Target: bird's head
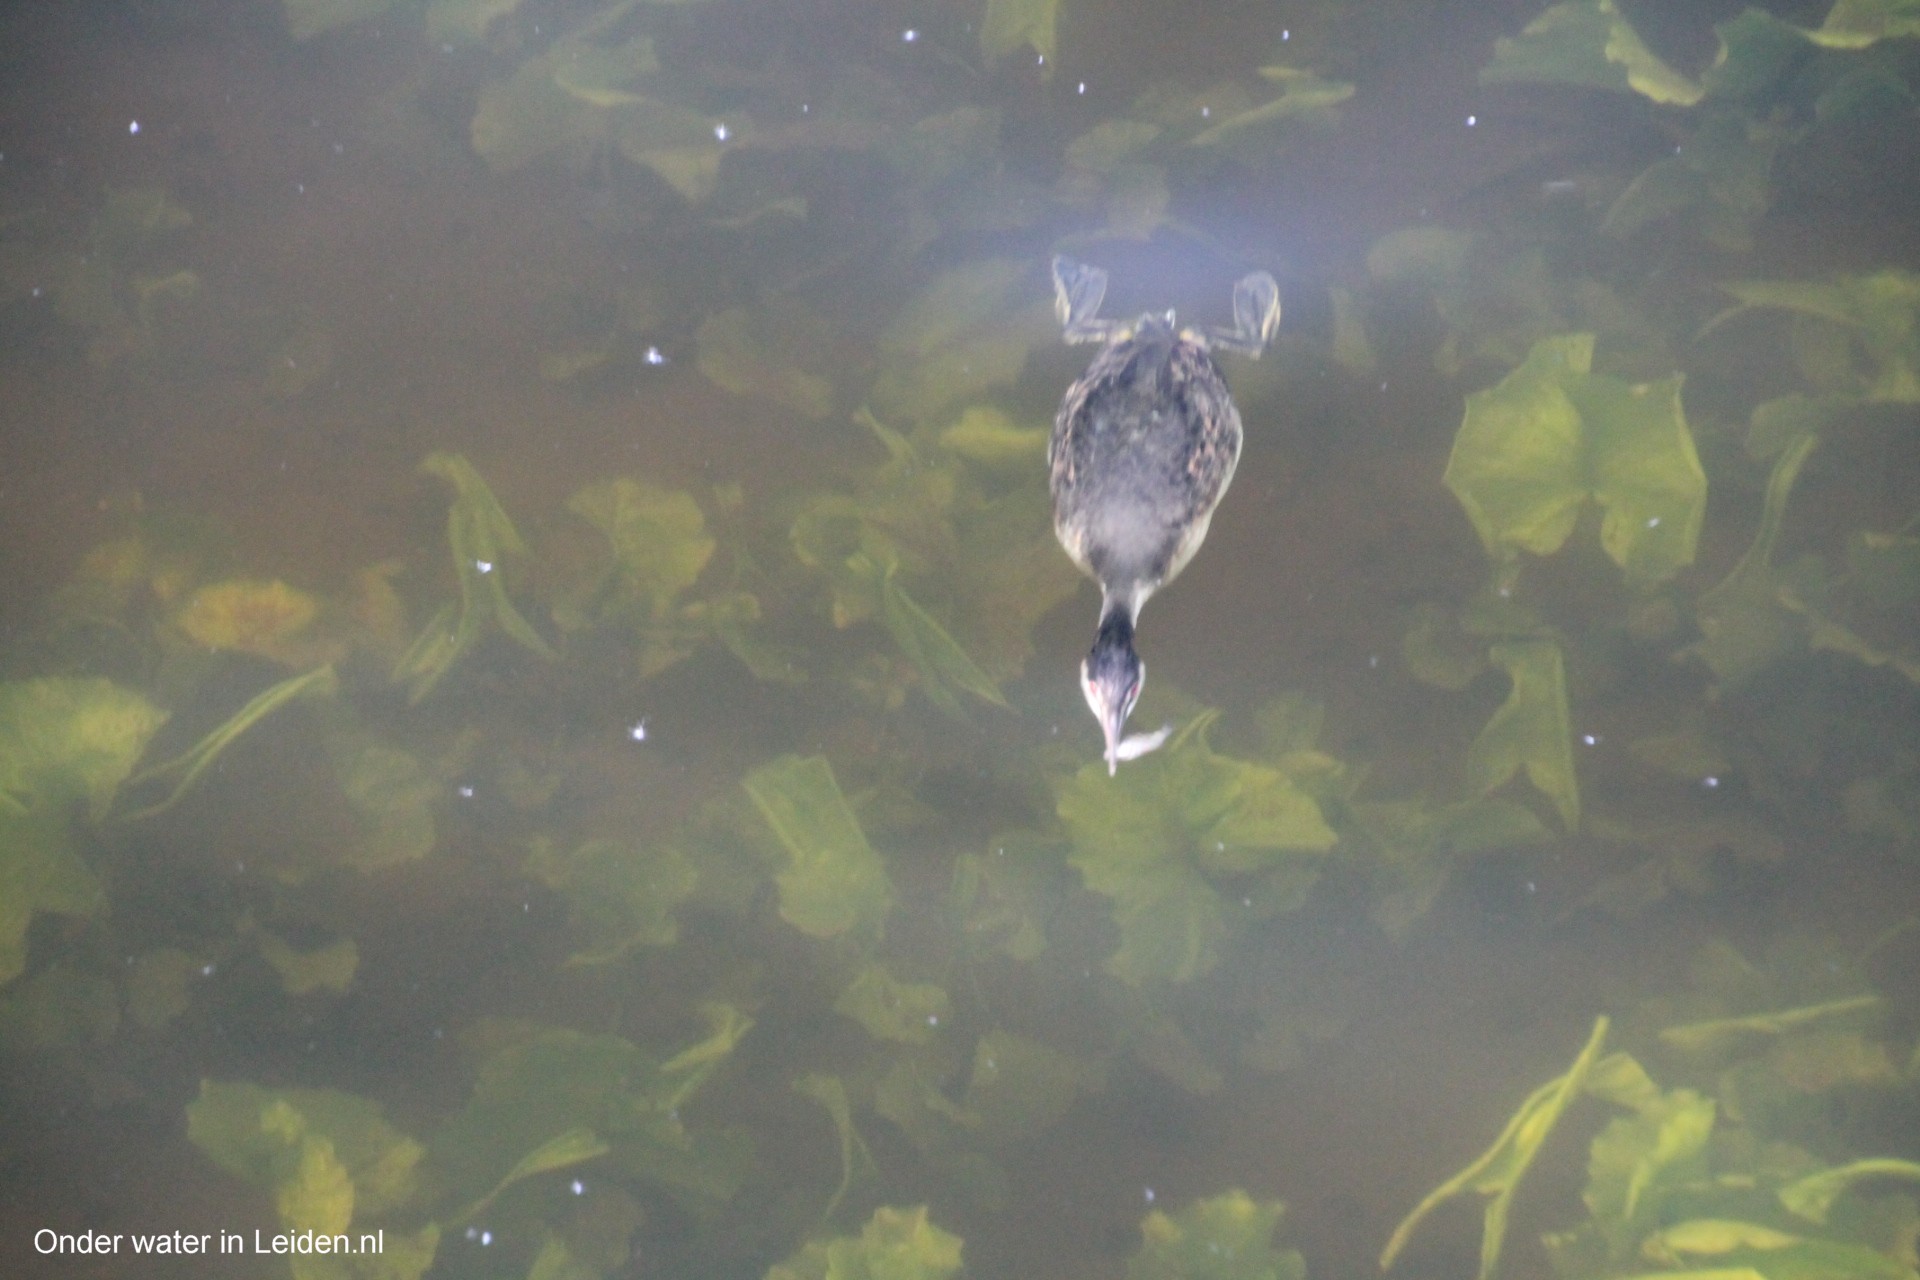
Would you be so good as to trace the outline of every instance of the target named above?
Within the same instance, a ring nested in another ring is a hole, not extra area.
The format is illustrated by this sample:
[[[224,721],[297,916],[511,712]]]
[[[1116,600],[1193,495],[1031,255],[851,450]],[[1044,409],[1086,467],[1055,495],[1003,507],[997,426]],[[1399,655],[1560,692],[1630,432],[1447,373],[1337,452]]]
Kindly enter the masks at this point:
[[[1104,622],[1094,645],[1081,667],[1082,692],[1103,733],[1106,759],[1110,775],[1116,773],[1121,743],[1126,723],[1143,687],[1145,666],[1133,649],[1131,620],[1121,611]]]

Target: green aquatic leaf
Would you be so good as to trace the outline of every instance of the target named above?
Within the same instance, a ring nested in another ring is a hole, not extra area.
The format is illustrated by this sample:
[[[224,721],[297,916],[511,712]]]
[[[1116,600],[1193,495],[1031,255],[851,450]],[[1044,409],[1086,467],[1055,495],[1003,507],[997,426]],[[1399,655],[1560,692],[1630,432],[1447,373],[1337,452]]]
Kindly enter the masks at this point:
[[[1221,894],[1203,874],[1288,876],[1304,870],[1294,859],[1325,852],[1337,841],[1316,800],[1281,768],[1217,755],[1204,741],[1204,720],[1183,731],[1168,747],[1131,765],[1125,778],[1109,777],[1103,764],[1089,764],[1058,788],[1057,811],[1074,845],[1069,859],[1089,889],[1112,899],[1122,947],[1107,961],[1108,970],[1134,984],[1152,978],[1186,982],[1212,970],[1227,932],[1227,910]]]
[[[1704,1153],[1716,1119],[1716,1102],[1686,1088],[1639,1100],[1633,1115],[1616,1117],[1594,1138],[1590,1151],[1585,1203],[1595,1219],[1624,1224],[1643,1222],[1642,1210],[1657,1201],[1659,1184],[1696,1178],[1705,1173]]]
[[[590,1129],[579,1127],[562,1132],[528,1153],[517,1162],[491,1191],[473,1204],[453,1215],[450,1221],[457,1223],[471,1220],[481,1214],[509,1187],[525,1179],[590,1161],[610,1153],[611,1147]]]
[[[691,495],[623,477],[585,487],[567,500],[567,509],[591,524],[605,536],[613,553],[622,596],[643,602],[652,617],[662,616],[682,592],[692,586],[709,562],[718,544],[706,529],[704,513]]]
[[[1437,807],[1413,800],[1353,804],[1352,814],[1379,856],[1380,890],[1368,914],[1391,937],[1400,938],[1428,910],[1463,861],[1481,853],[1535,846],[1549,842],[1552,834],[1531,809],[1503,798],[1486,796]]]
[[[1166,132],[1162,126],[1146,121],[1121,118],[1101,122],[1070,141],[1064,150],[1063,161],[1068,168],[1082,170],[1095,174],[1109,174],[1131,161]]]
[[[730,152],[746,144],[751,135],[748,122],[743,117],[725,121],[657,98],[639,97],[606,112],[607,126],[614,147],[628,160],[650,170],[690,204],[698,204],[710,196],[717,185],[722,160]]]
[[[296,41],[304,41],[316,35],[381,15],[393,6],[394,0],[281,0],[289,33]]]
[[[951,406],[1017,380],[1032,346],[1057,334],[1026,259],[987,257],[944,272],[933,280],[892,319],[879,341],[884,363],[869,393],[873,412],[888,421],[924,421],[936,419]]]
[[[996,683],[974,663],[957,641],[908,595],[898,582],[895,563],[881,564],[862,551],[848,562],[856,574],[864,573],[873,579],[880,603],[881,620],[899,648],[922,676],[922,688],[941,709],[957,713],[960,707],[955,694],[964,691],[1001,708],[1008,706]]]
[[[1780,658],[1798,650],[1806,642],[1806,622],[1781,602],[1780,595],[1788,580],[1772,563],[1773,548],[1779,534],[1787,501],[1802,466],[1820,439],[1808,433],[1777,455],[1769,478],[1755,540],[1725,579],[1702,595],[1695,607],[1695,619],[1702,638],[1683,652],[1703,659],[1723,688],[1735,688]]]
[[[0,986],[11,981],[25,970],[27,957],[27,932],[33,916],[41,911],[77,917],[96,916],[106,908],[104,888],[74,848],[68,817],[56,807],[41,806],[23,813],[0,806]]]
[[[1572,736],[1563,661],[1559,645],[1550,641],[1513,641],[1493,645],[1488,652],[1492,661],[1506,670],[1513,683],[1507,699],[1485,725],[1469,749],[1465,770],[1467,787],[1482,796],[1494,791],[1523,769],[1529,782],[1552,801],[1569,832],[1579,825],[1579,795],[1572,754]]]
[[[1640,94],[1658,103],[1690,107],[1704,96],[1704,89],[1653,54],[1611,0],[1571,0],[1553,5],[1530,22],[1519,37],[1497,40],[1493,61],[1480,71],[1480,83],[1534,83],[1575,85]]]
[[[670,846],[602,838],[587,840],[564,854],[551,839],[537,839],[526,864],[527,872],[568,899],[571,925],[583,938],[585,945],[568,959],[571,965],[601,964],[620,958],[639,946],[666,946],[678,940],[677,910],[694,892],[699,874],[686,856]]]
[[[962,1106],[985,1143],[1007,1146],[1029,1140],[1058,1124],[1081,1095],[1101,1091],[1105,1082],[1104,1072],[1093,1064],[1082,1062],[1037,1040],[998,1028],[979,1038]]]
[[[1433,1209],[1468,1190],[1488,1198],[1484,1213],[1479,1280],[1489,1280],[1496,1270],[1503,1247],[1512,1199],[1528,1169],[1549,1137],[1567,1106],[1580,1095],[1605,1039],[1610,1021],[1604,1016],[1597,1020],[1591,1036],[1568,1072],[1538,1087],[1514,1114],[1496,1141],[1479,1157],[1427,1195],[1394,1231],[1379,1260],[1383,1270],[1390,1269],[1417,1227]]]
[[[827,939],[856,929],[869,938],[879,934],[893,902],[893,891],[880,856],[872,849],[824,757],[801,757],[788,755],[758,769],[743,779],[743,787],[789,855],[788,865],[776,875],[783,919],[810,936]]]
[[[469,128],[470,145],[495,173],[511,172],[550,152],[604,135],[604,122],[597,120],[589,109],[555,82],[551,53],[524,61],[508,78],[482,86]]]
[[[1920,1183],[1920,1162],[1890,1158],[1875,1158],[1855,1161],[1842,1166],[1821,1170],[1780,1188],[1777,1194],[1782,1205],[1795,1215],[1820,1224],[1826,1223],[1834,1203],[1857,1182],[1870,1179],[1876,1180],[1889,1179]]]
[[[1779,309],[1827,321],[1844,328],[1860,345],[1867,366],[1855,374],[1853,392],[1871,401],[1907,404],[1920,402],[1920,274],[1890,268],[1870,275],[1801,281],[1746,281],[1722,285],[1745,308]]]
[[[1590,498],[1603,509],[1602,546],[1636,586],[1651,586],[1668,579],[1693,560],[1705,508],[1706,482],[1680,403],[1680,376],[1640,386],[1591,372],[1593,334],[1575,334],[1540,340],[1523,363],[1496,386],[1470,396],[1445,472],[1445,482],[1464,506],[1491,557],[1507,562],[1521,550],[1544,556],[1559,549],[1573,529],[1581,509]]]
[[[851,1191],[877,1183],[879,1179],[879,1168],[855,1125],[844,1083],[839,1076],[809,1074],[794,1081],[794,1090],[803,1096],[818,1102],[827,1110],[834,1124],[839,1143],[842,1172],[840,1180],[820,1215],[822,1221],[829,1221]]]
[[[1037,469],[1044,461],[1050,430],[1044,426],[1022,427],[1003,412],[990,406],[975,405],[967,408],[955,422],[940,432],[939,443],[942,448],[967,460],[997,469]]]
[[[926,1205],[905,1209],[884,1206],[877,1209],[858,1237],[842,1236],[824,1241],[811,1241],[784,1261],[769,1268],[765,1280],[948,1280],[962,1270],[962,1240],[930,1223]]]
[[[949,1019],[952,1004],[945,990],[935,984],[901,982],[878,961],[867,964],[842,991],[833,1006],[835,1011],[860,1023],[874,1039],[910,1044],[929,1044],[939,1036],[942,1024]]]
[[[999,60],[1028,46],[1038,55],[1043,79],[1049,76],[1056,50],[1059,0],[986,0],[980,31],[980,43],[983,56],[990,62]]]
[[[418,1193],[417,1167],[424,1152],[418,1143],[391,1127],[378,1103],[331,1089],[269,1089],[253,1084],[202,1080],[199,1098],[187,1107],[187,1138],[225,1171],[260,1189],[278,1193],[285,1187],[306,1203],[303,1213],[323,1209],[309,1198],[323,1189],[329,1202],[342,1195],[337,1179],[342,1172],[350,1180],[344,1191],[350,1218],[378,1215],[408,1204]]]
[[[1288,130],[1302,126],[1328,126],[1338,118],[1333,108],[1352,97],[1356,87],[1351,83],[1326,80],[1307,70],[1282,66],[1261,67],[1261,76],[1282,86],[1280,96],[1258,106],[1230,115],[1190,138],[1187,145],[1232,150],[1255,146],[1265,149]]]
[[[699,369],[712,383],[735,395],[772,402],[810,419],[826,418],[834,409],[834,389],[830,378],[798,368],[786,347],[794,317],[779,319],[762,310],[736,307],[715,313],[702,324],[696,336]]]
[[[420,468],[446,481],[455,490],[448,517],[448,541],[460,590],[460,601],[441,610],[397,662],[393,679],[409,686],[409,701],[418,702],[429,693],[467,650],[490,629],[496,629],[540,656],[551,659],[557,656],[512,604],[501,577],[507,556],[523,557],[531,554],[481,475],[460,455],[439,452],[429,455]]]
[[[1047,947],[1045,925],[1057,913],[1065,897],[1063,850],[1056,841],[1023,830],[995,836],[984,855],[964,854],[956,860],[950,898],[969,946],[990,948],[1023,963],[1035,958]]]
[[[683,1124],[679,1113],[752,1024],[729,1009],[713,1035],[662,1063],[622,1038],[549,1028],[535,1029],[490,1055],[482,1064],[467,1107],[450,1119],[430,1145],[428,1158],[443,1182],[463,1203],[471,1203],[507,1186],[516,1171],[561,1167],[552,1161],[597,1158],[600,1144],[619,1165],[672,1190],[715,1191],[722,1199],[738,1180],[725,1166],[731,1156]]]
[[[338,692],[338,679],[330,664],[275,684],[248,701],[239,711],[180,756],[142,770],[131,780],[135,784],[177,778],[166,797],[125,816],[130,821],[157,815],[174,805],[213,762],[233,743],[257,723],[286,704],[304,697],[331,698]]]
[[[1171,1215],[1155,1209],[1141,1221],[1142,1246],[1129,1260],[1125,1280],[1306,1280],[1306,1264],[1299,1251],[1275,1249],[1272,1238],[1286,1209],[1282,1201],[1254,1201],[1245,1191],[1235,1188],[1221,1195],[1198,1200]]]
[[[273,934],[261,930],[257,939],[261,955],[280,977],[283,989],[289,995],[297,996],[320,992],[343,994],[350,989],[358,967],[359,957],[356,943],[350,938],[343,938],[309,951],[298,950]]]
[[[344,795],[360,822],[361,834],[344,856],[344,861],[364,872],[424,858],[437,844],[436,810],[445,783],[426,769],[415,754],[390,746],[366,734],[341,733],[330,736],[328,747]]]
[[[430,0],[425,10],[425,29],[428,40],[436,45],[450,43],[477,44],[484,41],[493,24],[516,11],[523,0]]]
[[[1859,49],[1882,39],[1920,36],[1920,11],[1911,0],[1837,0],[1821,27],[1811,34],[1811,38],[1825,46],[1842,49]]]
[[[553,52],[552,69],[553,82],[570,95],[591,106],[608,107],[644,102],[646,96],[632,91],[632,86],[658,71],[660,64],[651,38],[642,34],[616,47],[581,41],[569,41]]]
[[[1774,1037],[1833,1018],[1845,1018],[1880,1009],[1885,1003],[1882,997],[1870,993],[1788,1009],[1755,1014],[1713,1019],[1663,1028],[1660,1033],[1662,1043],[1685,1052],[1706,1052],[1730,1042],[1736,1042],[1755,1036]]]
[[[1604,234],[1627,237],[1682,212],[1691,212],[1701,236],[1717,248],[1738,253],[1752,247],[1753,229],[1770,207],[1772,169],[1776,155],[1792,138],[1788,130],[1767,120],[1751,120],[1735,114],[1715,114],[1702,121],[1678,152],[1653,163],[1632,181],[1605,213],[1600,228]]]
[[[46,677],[27,681],[0,683],[0,812],[24,813],[35,808],[53,809],[85,799],[95,820],[103,816],[150,740],[169,715],[139,693],[100,678]]]

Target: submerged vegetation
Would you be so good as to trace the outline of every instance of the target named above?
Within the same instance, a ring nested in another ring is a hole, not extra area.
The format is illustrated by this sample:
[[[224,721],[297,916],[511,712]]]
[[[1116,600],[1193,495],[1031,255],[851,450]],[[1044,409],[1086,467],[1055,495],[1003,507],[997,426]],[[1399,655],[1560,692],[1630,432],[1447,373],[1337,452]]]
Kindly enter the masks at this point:
[[[1289,270],[1277,245],[1211,215],[1270,190],[1293,148],[1367,104],[1366,33],[1393,21],[1384,0],[1326,0],[1203,79],[1142,77],[1094,119],[1059,70],[1088,19],[1062,0],[984,0],[897,25],[910,63],[863,57],[812,76],[786,14],[737,43],[739,3],[283,0],[293,58],[374,30],[439,51],[387,116],[445,121],[492,180],[619,192],[660,243],[657,281],[580,281],[525,376],[590,399],[674,349],[694,394],[841,463],[756,492],[731,475],[580,474],[546,507],[452,446],[427,451],[409,501],[445,538],[363,567],[268,565],[210,519],[130,502],[10,645],[0,686],[0,1052],[72,1068],[108,1104],[173,1098],[181,1064],[195,1077],[184,1140],[254,1197],[251,1217],[294,1233],[385,1232],[381,1255],[294,1258],[297,1280],[661,1276],[943,1280],[1031,1194],[1034,1153],[1097,1111],[1167,1094],[1214,1104],[1344,1033],[1343,988],[1293,982],[1285,940],[1317,912],[1405,943],[1462,883],[1558,862],[1555,920],[1636,920],[1750,888],[1763,865],[1789,885],[1920,854],[1920,518],[1911,484],[1920,389],[1920,262],[1793,259],[1778,225],[1821,212],[1812,187],[1909,153],[1920,74],[1920,15],[1900,0],[1750,8],[1713,28],[1705,56],[1614,0],[1565,0],[1484,51],[1484,86],[1607,113],[1633,154],[1538,151],[1490,184],[1495,213],[1393,228],[1327,277]],[[1249,423],[1285,422],[1289,382],[1366,386],[1398,362],[1436,380],[1446,411],[1405,436],[1458,506],[1463,591],[1423,579],[1396,632],[1365,641],[1429,725],[1386,743],[1340,723],[1356,694],[1269,686],[1223,712],[1157,678],[1144,711],[1176,726],[1165,748],[1110,777],[1086,740],[1049,732],[1072,663],[1035,657],[1041,621],[1080,587],[1052,537],[1042,458],[1060,365],[1039,267],[1062,244],[1083,254],[1170,241],[1275,267],[1314,324],[1282,336],[1282,375],[1236,387]],[[1702,938],[1685,991],[1639,991],[1622,975],[1573,1065],[1532,1092],[1489,1148],[1422,1200],[1385,1247],[1387,1268],[1443,1230],[1428,1212],[1465,1193],[1486,1198],[1479,1274],[1512,1274],[1516,1216],[1541,1241],[1529,1255],[1568,1280],[1912,1280],[1920,1266],[1920,1050],[1888,957],[1913,958],[1913,929],[1857,937],[1816,920],[1745,954]],[[191,199],[149,184],[108,191],[82,233],[0,218],[0,276],[49,279],[58,357],[117,385],[227,375],[282,409],[323,395],[348,346],[308,315],[253,324],[193,256]],[[1142,1280],[1300,1280],[1313,1262],[1288,1245],[1284,1206],[1227,1184],[1148,1213],[1100,1272]],[[679,699],[725,746],[677,781],[648,754],[647,698]],[[1588,1139],[1584,1206],[1513,1204],[1529,1170]]]

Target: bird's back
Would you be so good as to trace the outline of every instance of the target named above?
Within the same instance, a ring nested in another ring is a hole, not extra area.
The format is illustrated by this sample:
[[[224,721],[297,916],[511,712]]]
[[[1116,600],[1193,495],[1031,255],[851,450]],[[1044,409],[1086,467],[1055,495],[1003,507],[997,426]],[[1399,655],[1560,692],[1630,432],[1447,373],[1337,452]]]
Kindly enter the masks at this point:
[[[1241,446],[1241,422],[1213,358],[1201,343],[1181,337],[1157,317],[1144,317],[1131,336],[1106,346],[1064,399],[1048,450],[1057,534],[1077,564],[1110,591],[1151,590],[1174,578],[1201,543],[1212,513],[1230,482]]]

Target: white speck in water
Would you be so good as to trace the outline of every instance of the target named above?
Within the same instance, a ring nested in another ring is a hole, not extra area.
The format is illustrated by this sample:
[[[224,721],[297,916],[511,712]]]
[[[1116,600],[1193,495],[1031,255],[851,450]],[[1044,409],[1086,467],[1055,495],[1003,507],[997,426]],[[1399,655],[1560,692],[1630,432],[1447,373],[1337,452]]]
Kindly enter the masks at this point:
[[[716,123],[713,129],[713,133],[716,139],[723,142],[729,139],[730,132],[725,122]]]
[[[1210,118],[1210,107],[1204,106],[1201,109],[1201,114],[1203,119]]]
[[[1537,892],[1537,886],[1534,881],[1528,880],[1525,885],[1526,891],[1530,894]]]
[[[296,193],[303,195],[305,189],[303,183],[296,183]]]
[[[639,742],[645,741],[647,737],[646,719],[642,718],[628,728],[628,735],[632,741]]]
[[[1282,36],[1282,41],[1286,42],[1290,41],[1290,29],[1283,29]]]
[[[136,119],[131,121],[130,120],[129,131],[130,135],[138,135],[141,131],[141,123]]]
[[[901,34],[901,40],[909,44],[917,42],[920,34],[918,30],[910,27],[903,30]]]
[[[1156,1198],[1156,1194],[1154,1190],[1151,1186],[1144,1187],[1144,1198],[1147,1203],[1153,1203]]]
[[[1600,739],[1597,735],[1591,734],[1584,734],[1581,739],[1585,745],[1592,746],[1598,745]]]
[[[1720,784],[1720,779],[1716,776],[1709,775],[1702,779],[1702,785],[1708,789],[1716,789]]]
[[[810,114],[810,104],[803,103],[800,108],[801,114]]]
[[[1380,660],[1379,655],[1374,654],[1368,656],[1368,665],[1370,669],[1375,669],[1379,666]]]
[[[332,144],[332,149],[335,154],[344,154],[344,145],[337,141]]]
[[[929,1026],[937,1027],[939,1024],[939,1019],[937,1015],[929,1014],[926,1019]]]
[[[493,570],[494,566],[492,562],[477,559],[474,563],[477,570],[482,574],[488,574]]]
[[[1471,128],[1477,126],[1477,115],[1469,114],[1465,120],[1466,126]]]
[[[207,963],[201,967],[200,971],[201,977],[210,978],[215,974],[217,967],[214,963]]]
[[[1080,95],[1085,95],[1087,88],[1085,82],[1078,82],[1076,91]]]
[[[1046,61],[1045,56],[1038,54],[1036,56],[1036,65],[1044,66]]]
[[[1498,588],[1497,594],[1503,599],[1510,598],[1512,593],[1510,587],[1502,586]]]
[[[457,792],[460,797],[466,799],[472,798],[475,794],[474,789],[471,785],[462,785],[457,788]]]
[[[584,1194],[585,1188],[585,1184],[581,1179],[576,1179],[571,1182],[570,1187],[573,1194],[577,1196]]]
[[[643,357],[646,364],[653,366],[661,366],[668,363],[668,359],[658,347],[650,345],[646,350]]]
[[[1659,527],[1661,521],[1660,517],[1655,516],[1648,519],[1645,526],[1650,529]]]

